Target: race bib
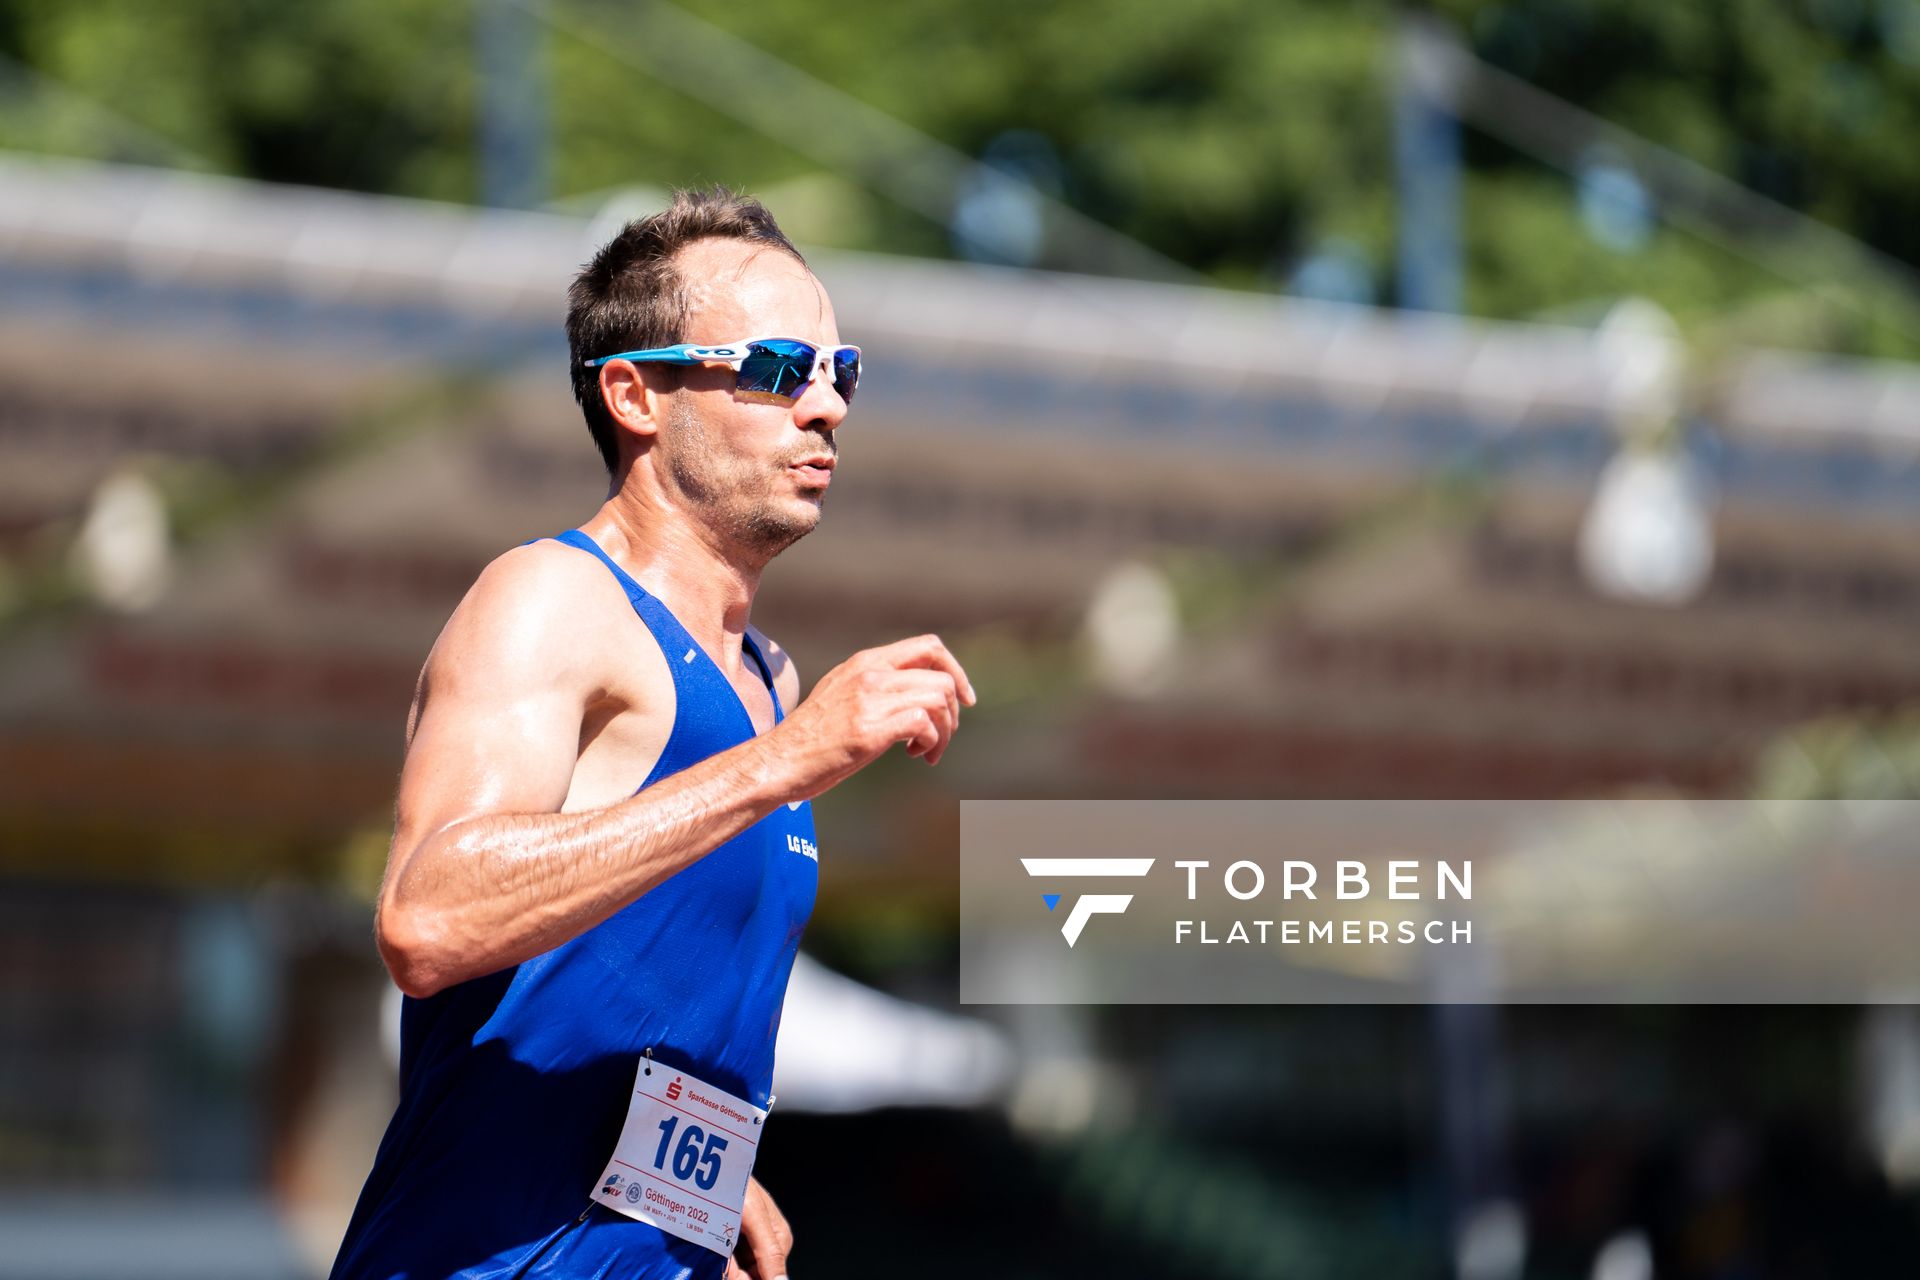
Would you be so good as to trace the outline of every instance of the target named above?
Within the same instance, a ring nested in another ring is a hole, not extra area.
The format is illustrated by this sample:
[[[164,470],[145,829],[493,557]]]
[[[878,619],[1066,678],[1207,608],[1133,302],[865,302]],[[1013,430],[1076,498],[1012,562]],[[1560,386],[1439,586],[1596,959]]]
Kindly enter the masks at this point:
[[[745,1193],[767,1112],[688,1073],[643,1058],[637,1072],[625,1124],[593,1199],[632,1218],[650,1222],[672,1235],[730,1257],[738,1240]]]

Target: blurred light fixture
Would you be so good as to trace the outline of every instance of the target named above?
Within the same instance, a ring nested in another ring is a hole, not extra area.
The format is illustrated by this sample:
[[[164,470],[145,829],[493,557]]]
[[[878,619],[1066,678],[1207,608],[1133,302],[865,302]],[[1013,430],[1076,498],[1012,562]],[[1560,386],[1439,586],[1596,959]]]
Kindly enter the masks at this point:
[[[93,597],[105,606],[125,612],[141,612],[157,603],[170,581],[172,566],[169,523],[164,501],[152,482],[137,473],[121,472],[109,476],[95,491],[73,549],[73,568]]]
[[[1654,1280],[1654,1267],[1651,1246],[1645,1233],[1635,1230],[1621,1232],[1608,1239],[1596,1255],[1590,1275],[1592,1280]]]
[[[1578,171],[1578,205],[1583,226],[1596,241],[1617,252],[1628,253],[1644,248],[1655,230],[1653,199],[1644,182],[1625,160],[1606,150],[1584,157]]]
[[[1629,446],[1607,464],[1579,534],[1578,555],[1587,580],[1602,594],[1626,601],[1674,606],[1686,603],[1698,595],[1710,577],[1714,553],[1710,510],[1705,485],[1689,458],[1677,449],[1639,449]]]
[[[1063,185],[1063,168],[1051,141],[1032,130],[1010,130],[995,137],[983,151],[980,161],[961,180],[950,222],[950,236],[956,252],[968,260],[1016,266],[1032,266],[1038,261],[1046,245],[1046,196],[1058,197]]]
[[[1520,1208],[1508,1199],[1487,1201],[1474,1209],[1459,1230],[1455,1244],[1455,1270],[1460,1280],[1517,1280],[1524,1268],[1527,1243],[1525,1220]]]
[[[1322,242],[1295,266],[1286,281],[1286,291],[1297,297],[1328,302],[1368,305],[1375,301],[1373,270],[1365,250],[1353,241],[1335,236]]]
[[[1608,399],[1624,432],[1645,434],[1668,426],[1679,413],[1685,368],[1682,339],[1677,323],[1661,305],[1641,297],[1628,297],[1611,306],[1595,333],[1596,350],[1608,373]]]
[[[1037,260],[1044,243],[1044,216],[1038,195],[1022,182],[982,165],[963,182],[949,228],[956,252],[970,261],[1029,267]]]
[[[1677,326],[1663,309],[1644,299],[1627,299],[1612,309],[1595,337],[1603,361],[1610,366],[1610,396],[1622,441],[1621,449],[1603,470],[1578,536],[1578,555],[1583,571],[1594,588],[1607,596],[1639,603],[1680,605],[1696,597],[1709,580],[1714,557],[1711,485],[1678,436],[1676,424],[1681,408],[1684,360]]]
[[[1164,574],[1148,565],[1128,561],[1110,571],[1096,589],[1086,617],[1085,634],[1096,678],[1112,692],[1134,695],[1153,693],[1165,684],[1181,636],[1177,599]]]

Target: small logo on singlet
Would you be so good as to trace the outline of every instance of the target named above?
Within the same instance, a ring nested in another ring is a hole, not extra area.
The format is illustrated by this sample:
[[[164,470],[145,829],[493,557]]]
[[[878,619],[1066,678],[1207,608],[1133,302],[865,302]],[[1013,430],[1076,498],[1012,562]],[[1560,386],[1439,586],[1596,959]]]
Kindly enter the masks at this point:
[[[787,844],[790,851],[801,854],[811,860],[818,861],[817,848],[813,841],[789,833],[787,837]]]
[[[690,648],[683,657],[683,663],[691,663],[695,660],[697,649]]]
[[[791,811],[796,811],[807,802],[803,801],[788,802],[786,807]]]

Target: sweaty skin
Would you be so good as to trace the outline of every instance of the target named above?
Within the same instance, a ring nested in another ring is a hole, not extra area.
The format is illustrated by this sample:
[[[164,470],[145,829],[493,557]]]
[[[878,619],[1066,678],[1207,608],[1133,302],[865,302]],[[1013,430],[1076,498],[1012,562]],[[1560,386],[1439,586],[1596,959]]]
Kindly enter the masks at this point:
[[[789,716],[775,727],[771,696],[742,650],[752,601],[766,563],[816,524],[846,405],[820,377],[789,407],[737,397],[726,367],[670,371],[621,361],[601,368],[601,393],[619,428],[620,463],[607,501],[581,528],[680,620],[741,696],[758,736],[632,794],[663,752],[676,715],[674,685],[665,657],[613,578],[591,556],[548,539],[512,549],[487,566],[447,623],[421,672],[409,718],[395,829],[375,917],[379,950],[400,989],[417,998],[523,962],[583,933],[783,804],[816,797],[902,741],[910,753],[936,764],[975,694],[963,670],[936,636],[922,636],[858,653],[826,674],[802,702],[798,675],[781,649],[754,631]],[[792,256],[722,239],[689,245],[676,265],[695,290],[684,341],[711,345],[762,335],[799,337],[824,347],[841,341],[821,284]],[[760,1280],[781,1276],[792,1233],[764,1190],[750,1182],[736,1267]]]

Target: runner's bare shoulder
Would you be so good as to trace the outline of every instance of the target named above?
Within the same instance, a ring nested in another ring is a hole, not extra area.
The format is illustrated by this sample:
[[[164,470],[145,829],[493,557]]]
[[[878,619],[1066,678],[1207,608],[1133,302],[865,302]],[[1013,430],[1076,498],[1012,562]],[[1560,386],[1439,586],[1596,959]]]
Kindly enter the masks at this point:
[[[603,680],[610,628],[629,607],[619,585],[593,557],[550,539],[511,548],[487,564],[446,623],[423,669],[415,707],[428,698],[451,694],[463,700],[510,701],[535,691],[566,692],[591,701]]]

